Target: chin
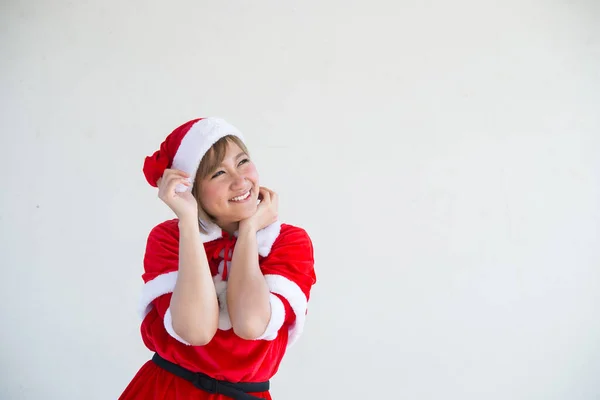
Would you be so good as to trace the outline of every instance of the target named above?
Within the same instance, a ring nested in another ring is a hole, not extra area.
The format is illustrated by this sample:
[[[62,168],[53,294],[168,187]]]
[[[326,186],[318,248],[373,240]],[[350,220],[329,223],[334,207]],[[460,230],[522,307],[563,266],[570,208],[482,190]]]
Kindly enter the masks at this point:
[[[257,208],[256,206],[252,207],[249,207],[243,210],[237,210],[237,212],[231,213],[227,215],[223,215],[220,219],[224,221],[230,221],[234,223],[238,223],[242,221],[243,220],[250,218],[256,212]]]
[[[248,212],[241,213],[239,216],[239,221],[249,218],[256,212],[257,208],[256,207],[252,207],[254,208],[248,210]]]

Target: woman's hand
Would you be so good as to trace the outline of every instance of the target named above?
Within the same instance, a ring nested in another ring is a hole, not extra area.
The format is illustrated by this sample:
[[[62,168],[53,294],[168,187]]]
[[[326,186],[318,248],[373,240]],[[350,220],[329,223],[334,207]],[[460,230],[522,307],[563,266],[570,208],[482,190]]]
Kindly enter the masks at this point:
[[[278,217],[278,196],[275,192],[264,187],[260,187],[259,192],[259,198],[261,201],[257,208],[256,212],[250,217],[244,220],[240,221],[240,231],[247,229],[256,232],[277,221]]]
[[[173,169],[166,169],[161,179],[158,180],[158,197],[170,207],[180,220],[198,220],[198,207],[196,199],[192,195],[190,190],[183,192],[176,192],[175,190],[178,184],[182,184],[188,187],[191,185],[188,180],[189,175],[182,171]]]

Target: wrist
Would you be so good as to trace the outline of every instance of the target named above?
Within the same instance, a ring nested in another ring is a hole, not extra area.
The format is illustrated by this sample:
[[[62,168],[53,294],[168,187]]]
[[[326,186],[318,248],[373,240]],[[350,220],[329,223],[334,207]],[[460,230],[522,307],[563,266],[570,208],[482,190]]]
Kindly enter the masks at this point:
[[[239,235],[249,235],[253,234],[255,235],[258,229],[248,220],[245,220],[240,222],[239,227]]]
[[[178,222],[179,229],[189,229],[191,228],[200,230],[199,229],[199,221],[197,217],[196,218],[192,217],[185,217],[179,219]]]

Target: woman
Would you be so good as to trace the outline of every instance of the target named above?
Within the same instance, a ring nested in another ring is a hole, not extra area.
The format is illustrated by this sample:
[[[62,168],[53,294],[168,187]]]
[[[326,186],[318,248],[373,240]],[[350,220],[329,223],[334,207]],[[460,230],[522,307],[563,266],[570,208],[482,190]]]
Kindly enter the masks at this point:
[[[155,153],[144,161],[144,173],[149,183],[158,188],[158,196],[176,213],[177,219],[164,222],[152,229],[148,238],[144,262],[142,302],[140,311],[143,319],[141,330],[144,343],[155,355],[144,364],[121,396],[120,400],[143,399],[270,399],[269,380],[277,371],[286,349],[296,341],[302,332],[311,288],[316,279],[313,267],[313,249],[309,236],[300,228],[277,222],[278,196],[273,191],[259,186],[259,176],[245,146],[241,132],[225,121],[216,117],[191,120],[174,130]]]

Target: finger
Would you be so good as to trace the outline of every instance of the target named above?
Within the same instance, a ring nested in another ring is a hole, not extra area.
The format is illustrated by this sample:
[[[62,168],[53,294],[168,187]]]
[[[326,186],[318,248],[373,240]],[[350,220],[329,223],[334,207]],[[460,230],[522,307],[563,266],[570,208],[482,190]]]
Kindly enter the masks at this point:
[[[182,184],[188,187],[192,186],[191,185],[188,178],[173,178],[169,183],[169,188],[173,190],[175,190],[175,187],[180,184]]]
[[[271,203],[277,207],[278,203],[278,194],[272,190],[265,187],[263,187],[264,190],[269,193],[269,195],[270,203]]]
[[[270,196],[272,202],[276,200],[278,198],[278,194],[274,191],[270,189],[266,188],[263,188],[269,192]]]
[[[274,191],[266,187],[262,186],[261,185],[261,189],[268,192],[272,195],[274,192]]]
[[[170,169],[166,169],[165,172],[175,173],[178,174],[183,175],[187,177],[189,177],[189,175],[188,173],[184,171],[179,169],[169,168]]]
[[[266,187],[261,187],[262,190],[269,193],[272,198],[273,196],[277,194],[272,190]]]
[[[182,184],[186,186],[187,187],[191,186],[191,182],[188,182],[187,178],[174,178],[164,182],[166,183],[164,185],[160,192],[164,195],[173,196],[177,195],[176,194],[175,190],[177,185]]]
[[[166,169],[163,173],[163,178],[176,177],[178,177],[176,176],[188,178],[191,176],[185,172],[180,170],[174,169]]]
[[[184,179],[189,182],[189,177],[185,174],[180,173],[176,172],[170,172],[163,175],[162,183],[163,182],[165,186],[169,186],[173,180],[179,180]]]
[[[275,193],[274,192],[271,198],[271,206],[277,215],[278,211],[279,203],[279,198],[277,194]]]
[[[271,195],[269,191],[262,187],[259,190],[259,194],[264,202],[270,203],[271,201]]]

